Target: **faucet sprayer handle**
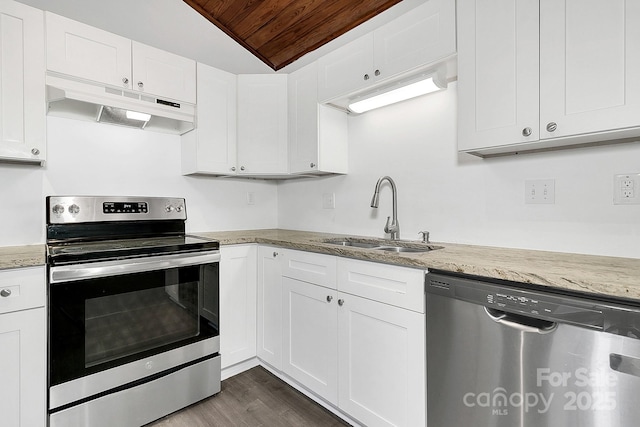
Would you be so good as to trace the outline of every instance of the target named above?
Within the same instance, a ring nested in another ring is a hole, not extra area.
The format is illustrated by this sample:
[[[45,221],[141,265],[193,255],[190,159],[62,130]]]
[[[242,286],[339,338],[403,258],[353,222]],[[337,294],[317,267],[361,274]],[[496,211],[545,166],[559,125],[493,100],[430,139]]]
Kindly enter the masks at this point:
[[[390,233],[391,231],[390,232],[391,221],[391,217],[389,216],[388,215],[387,220],[384,229],[385,233]]]
[[[422,242],[425,243],[430,243],[429,240],[429,231],[421,231],[417,234],[420,236],[421,234]]]

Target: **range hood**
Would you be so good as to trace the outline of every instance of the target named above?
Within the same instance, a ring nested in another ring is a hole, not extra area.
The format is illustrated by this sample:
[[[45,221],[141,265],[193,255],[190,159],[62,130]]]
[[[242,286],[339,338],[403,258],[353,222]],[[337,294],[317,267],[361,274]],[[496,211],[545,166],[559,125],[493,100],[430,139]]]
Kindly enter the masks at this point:
[[[162,99],[151,95],[104,85],[95,82],[74,79],[67,76],[51,73],[47,73],[46,81],[47,87],[47,111],[49,115],[137,128],[152,131],[181,135],[195,128],[195,105],[168,99]]]

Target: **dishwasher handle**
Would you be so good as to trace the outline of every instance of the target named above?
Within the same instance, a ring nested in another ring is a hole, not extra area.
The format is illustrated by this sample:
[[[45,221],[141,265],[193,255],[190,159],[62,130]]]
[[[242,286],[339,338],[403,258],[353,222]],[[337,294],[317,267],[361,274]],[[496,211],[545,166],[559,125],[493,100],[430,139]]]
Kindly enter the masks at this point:
[[[510,313],[492,308],[484,307],[486,314],[495,322],[508,327],[524,332],[543,334],[552,333],[557,327],[557,323],[549,321],[526,316],[517,314]]]

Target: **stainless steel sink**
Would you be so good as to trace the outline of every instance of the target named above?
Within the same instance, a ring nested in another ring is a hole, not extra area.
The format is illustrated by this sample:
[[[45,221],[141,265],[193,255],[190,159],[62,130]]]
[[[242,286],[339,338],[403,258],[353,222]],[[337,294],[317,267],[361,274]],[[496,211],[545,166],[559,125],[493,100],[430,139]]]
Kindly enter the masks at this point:
[[[438,248],[433,247],[423,248],[408,247],[398,246],[383,246],[375,248],[375,249],[384,251],[400,253],[406,252],[407,253],[413,253],[426,252]]]
[[[399,253],[422,253],[437,249],[441,249],[442,247],[429,244],[412,241],[393,240],[385,239],[373,239],[350,237],[346,237],[342,238],[336,238],[323,240],[323,243],[325,243],[342,246],[376,250]]]
[[[323,241],[326,243],[337,245],[353,247],[366,248],[375,248],[379,246],[379,244],[375,243],[356,241],[351,240],[347,239],[331,239]]]

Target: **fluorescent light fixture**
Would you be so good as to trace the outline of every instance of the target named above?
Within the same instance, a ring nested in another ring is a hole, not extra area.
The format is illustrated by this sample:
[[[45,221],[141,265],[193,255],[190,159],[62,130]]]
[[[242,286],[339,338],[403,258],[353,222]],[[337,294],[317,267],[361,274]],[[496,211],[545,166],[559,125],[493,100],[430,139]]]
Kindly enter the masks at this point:
[[[147,122],[151,119],[151,115],[149,114],[126,110],[126,118],[131,120],[135,120]]]
[[[377,108],[399,102],[419,96],[441,90],[446,88],[446,81],[444,84],[437,80],[433,74],[428,76],[423,76],[417,81],[414,79],[406,83],[395,85],[382,91],[378,91],[359,99],[354,100],[348,107],[350,111],[359,114]]]

